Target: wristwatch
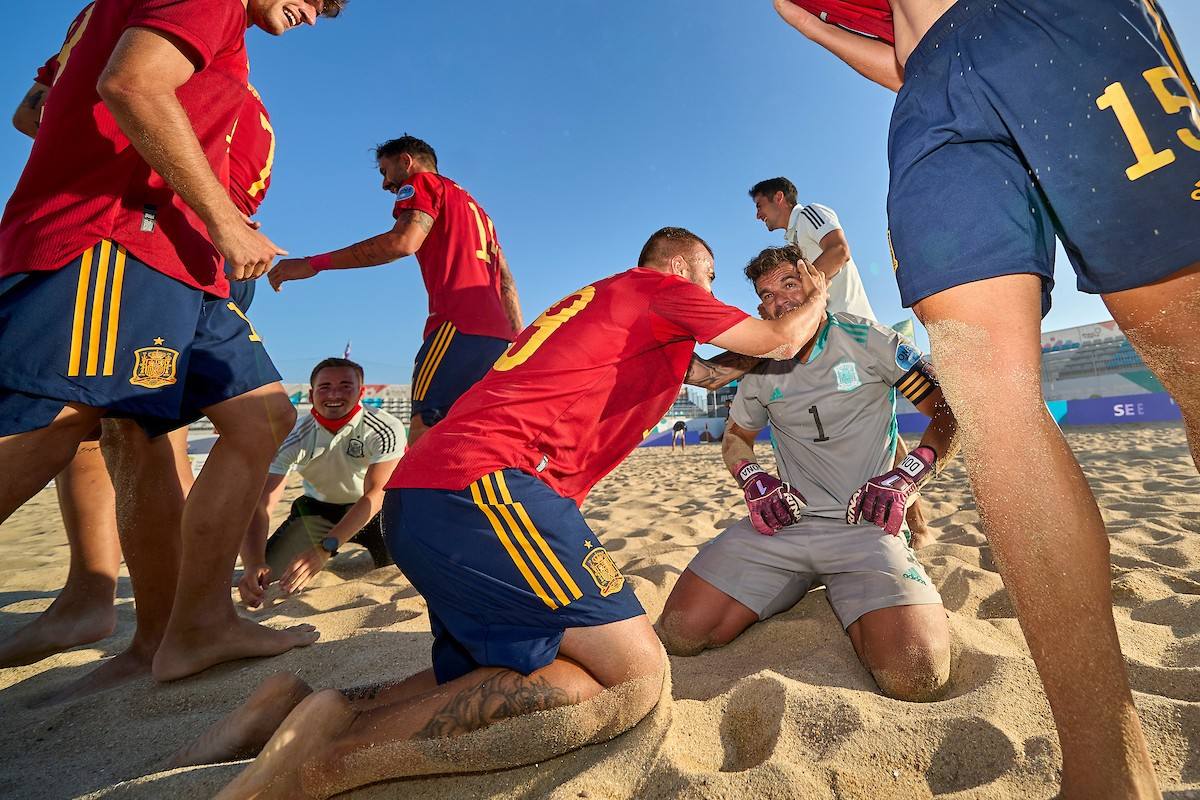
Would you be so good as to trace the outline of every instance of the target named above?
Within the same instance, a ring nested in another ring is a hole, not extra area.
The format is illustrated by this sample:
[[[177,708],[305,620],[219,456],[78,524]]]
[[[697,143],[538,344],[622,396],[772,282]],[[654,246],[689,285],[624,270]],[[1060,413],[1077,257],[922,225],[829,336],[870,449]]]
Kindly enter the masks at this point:
[[[321,541],[321,549],[328,553],[331,557],[337,555],[340,542],[336,537],[328,536]]]

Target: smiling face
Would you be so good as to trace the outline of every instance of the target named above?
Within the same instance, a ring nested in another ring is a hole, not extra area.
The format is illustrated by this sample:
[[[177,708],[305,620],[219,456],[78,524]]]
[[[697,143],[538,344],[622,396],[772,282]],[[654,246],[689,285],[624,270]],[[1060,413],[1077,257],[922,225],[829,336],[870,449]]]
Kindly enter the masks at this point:
[[[348,415],[362,397],[364,389],[355,369],[348,367],[325,367],[319,371],[310,391],[310,399],[316,412],[328,419],[339,419]]]
[[[808,297],[808,292],[799,279],[796,264],[782,264],[761,276],[755,282],[755,289],[761,301],[759,308],[760,314],[767,320],[777,319],[801,306]]]
[[[281,35],[294,28],[304,25],[315,25],[318,16],[324,15],[331,16],[336,14],[335,7],[340,9],[340,3],[332,3],[328,0],[249,0],[246,8],[252,24],[273,35]]]
[[[776,192],[772,195],[760,194],[753,196],[756,212],[756,218],[763,222],[766,228],[770,231],[787,228],[792,209],[788,204],[782,192]]]

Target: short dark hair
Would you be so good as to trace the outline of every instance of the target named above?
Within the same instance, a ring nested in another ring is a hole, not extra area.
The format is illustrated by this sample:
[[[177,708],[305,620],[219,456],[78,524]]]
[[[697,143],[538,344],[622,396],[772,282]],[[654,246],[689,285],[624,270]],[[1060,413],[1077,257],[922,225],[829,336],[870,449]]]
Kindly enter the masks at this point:
[[[411,156],[415,159],[428,162],[436,171],[437,167],[437,156],[433,148],[426,142],[416,137],[406,134],[400,137],[386,141],[376,147],[375,155],[377,161],[383,158],[406,154]]]
[[[703,246],[712,257],[712,248],[700,237],[684,228],[676,227],[664,227],[652,234],[645,244],[639,256],[637,266],[643,267],[650,263],[673,255],[680,249],[697,243]]]
[[[777,177],[757,182],[749,191],[749,195],[752,199],[762,194],[769,199],[773,198],[776,192],[782,192],[787,203],[793,206],[798,204],[798,194],[797,189],[793,183],[785,177]]]
[[[320,371],[327,368],[349,368],[355,371],[361,383],[364,382],[364,371],[362,366],[357,363],[345,358],[333,357],[329,357],[319,362],[313,369],[310,375],[310,386],[315,385],[317,377]]]
[[[793,245],[778,247],[770,247],[763,250],[748,263],[744,271],[747,278],[754,284],[760,278],[781,266],[787,264],[793,265],[805,260],[800,249]]]
[[[328,18],[335,18],[342,12],[350,0],[324,0],[322,7],[321,16]]]

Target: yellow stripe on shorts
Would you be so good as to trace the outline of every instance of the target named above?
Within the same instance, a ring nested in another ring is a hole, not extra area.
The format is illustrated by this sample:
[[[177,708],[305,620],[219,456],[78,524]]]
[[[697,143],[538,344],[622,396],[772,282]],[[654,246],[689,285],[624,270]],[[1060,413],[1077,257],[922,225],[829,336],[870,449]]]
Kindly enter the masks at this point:
[[[485,485],[484,478],[471,484],[470,489],[474,502],[488,520],[502,545],[517,568],[537,596],[552,610],[557,608],[556,603],[549,595],[537,580],[527,564],[517,550],[510,537],[493,510],[492,505],[484,500],[481,490],[481,485]]]
[[[558,581],[553,577],[523,529],[517,524],[509,503],[496,502],[496,495],[488,478],[495,480],[501,477],[499,472],[481,479],[489,501],[515,539],[520,545],[527,559],[534,567],[544,583],[548,587],[560,604],[565,606],[570,602]]]
[[[103,240],[96,246],[87,249],[82,255],[74,306],[71,343],[67,373],[68,377],[78,377],[82,374],[88,377],[110,376],[114,373],[127,251],[109,240]],[[106,317],[105,296],[107,291],[109,296]],[[112,261],[110,282],[110,260]]]
[[[456,331],[452,323],[447,322],[442,325],[436,334],[420,370],[416,383],[413,388],[413,399],[419,401],[424,399],[440,364]]]
[[[90,285],[90,275],[95,247],[90,247],[82,255],[72,325],[72,338],[67,375],[73,377],[79,376],[83,349],[83,331],[86,314],[88,290]]]
[[[553,568],[574,600],[582,598],[582,592],[553,550],[535,526],[522,503],[513,501],[508,489],[502,472],[496,472],[494,475],[500,490],[501,497],[504,502],[512,505],[517,516]],[[568,601],[563,601],[566,606]]]

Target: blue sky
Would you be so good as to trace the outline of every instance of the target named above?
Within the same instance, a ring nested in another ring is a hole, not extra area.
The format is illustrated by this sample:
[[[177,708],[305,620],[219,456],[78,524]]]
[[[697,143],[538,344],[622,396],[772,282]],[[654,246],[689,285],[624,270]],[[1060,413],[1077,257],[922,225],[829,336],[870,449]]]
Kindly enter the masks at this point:
[[[296,256],[329,250],[390,228],[391,197],[381,191],[371,152],[375,143],[407,132],[427,139],[438,151],[441,171],[470,190],[492,217],[516,277],[527,321],[577,286],[631,266],[648,234],[664,225],[685,225],[706,238],[717,252],[717,296],[750,309],[757,304],[739,269],[760,248],[779,241],[756,221],[746,191],[758,179],[786,174],[800,187],[801,201],[826,203],[839,213],[875,309],[888,324],[903,318],[886,246],[886,133],[893,95],[865,80],[781,23],[768,0],[566,0],[515,0],[508,2],[409,3],[398,0],[354,0],[343,17],[276,39],[251,31],[252,78],[271,110],[279,144],[272,189],[259,217],[268,235]],[[286,381],[303,381],[317,359],[340,354],[348,338],[370,381],[408,383],[427,305],[415,258],[383,267],[322,275],[274,294],[263,282],[251,314]],[[0,51],[0,93],[14,108],[29,87],[35,69],[54,51],[83,0],[41,0],[8,10]],[[1107,316],[1099,300],[1076,292],[1070,266],[1060,254],[1054,306],[1044,329],[1094,322]],[[1192,0],[1161,0],[1187,55],[1200,60],[1200,10]],[[13,187],[29,150],[25,138],[10,128],[0,134],[0,187]]]

